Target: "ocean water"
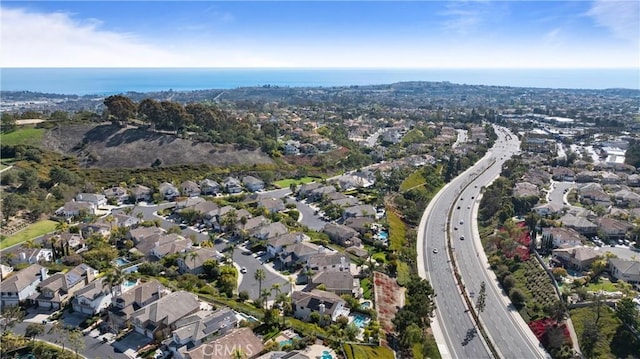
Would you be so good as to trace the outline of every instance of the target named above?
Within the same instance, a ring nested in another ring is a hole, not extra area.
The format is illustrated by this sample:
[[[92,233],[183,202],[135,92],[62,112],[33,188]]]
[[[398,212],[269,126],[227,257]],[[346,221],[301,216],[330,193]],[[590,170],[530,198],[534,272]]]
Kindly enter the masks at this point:
[[[620,88],[640,89],[640,69],[581,69],[577,70],[555,69],[326,69],[282,69],[250,68],[246,69],[230,68],[31,68],[2,68],[0,72],[0,90],[9,91],[27,91],[64,94],[109,94],[133,91],[144,92],[171,90],[178,91],[209,89],[228,89],[240,87],[271,85],[286,87],[320,86],[324,87],[341,86],[386,84],[403,81],[446,81],[459,84],[487,85],[523,87],[588,89]]]

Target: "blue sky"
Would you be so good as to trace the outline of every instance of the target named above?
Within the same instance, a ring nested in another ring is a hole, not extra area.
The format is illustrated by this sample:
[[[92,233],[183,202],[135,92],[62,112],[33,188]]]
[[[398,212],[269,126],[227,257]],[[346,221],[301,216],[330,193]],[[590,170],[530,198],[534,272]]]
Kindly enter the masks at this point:
[[[0,63],[1,67],[361,67],[418,68],[638,68],[640,63],[640,0],[613,1],[603,0],[539,1],[351,1],[258,1],[206,1],[184,2],[160,1],[30,1],[2,1],[0,16],[1,28]]]

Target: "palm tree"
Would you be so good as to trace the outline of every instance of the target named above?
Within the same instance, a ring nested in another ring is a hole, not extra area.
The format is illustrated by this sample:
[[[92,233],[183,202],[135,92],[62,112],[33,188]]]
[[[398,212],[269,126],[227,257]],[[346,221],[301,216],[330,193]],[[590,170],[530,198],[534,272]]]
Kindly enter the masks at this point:
[[[62,221],[57,223],[55,228],[56,230],[56,232],[61,233],[67,230],[68,228],[68,224],[66,221]]]
[[[266,274],[264,270],[265,269],[259,268],[255,270],[254,274],[254,278],[257,282],[258,280],[259,288],[259,293],[262,293],[262,283],[265,278],[266,278]]]
[[[266,289],[262,289],[261,293],[260,291],[260,296],[262,300],[263,304],[263,307],[266,311],[267,304],[267,300],[269,297],[271,293],[270,290]]]
[[[197,251],[193,251],[188,254],[189,259],[191,259],[193,263],[195,270],[196,260],[199,255]]]
[[[124,282],[125,278],[124,274],[120,268],[113,268],[108,272],[107,272],[103,278],[103,287],[109,286],[112,296],[114,293],[114,288],[119,288],[122,283]]]

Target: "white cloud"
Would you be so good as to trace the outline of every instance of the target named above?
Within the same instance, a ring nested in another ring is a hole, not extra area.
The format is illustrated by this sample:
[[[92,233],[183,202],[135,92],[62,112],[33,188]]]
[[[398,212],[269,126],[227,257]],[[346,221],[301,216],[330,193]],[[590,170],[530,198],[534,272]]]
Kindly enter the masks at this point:
[[[92,66],[96,67],[149,66],[171,66],[180,61],[181,57],[156,47],[148,45],[134,35],[101,30],[101,22],[95,18],[84,22],[73,20],[70,15],[65,13],[56,13],[46,14],[30,12],[22,9],[16,9],[3,7],[0,14],[2,50],[0,56],[0,66],[5,67],[81,67]]]
[[[620,1],[610,0],[595,0],[591,8],[586,14],[591,16],[597,24],[610,30],[615,36],[619,38],[633,41],[637,44],[640,40],[640,2],[636,0],[624,0]]]
[[[160,39],[147,39],[136,34],[106,30],[99,19],[78,20],[68,13],[38,13],[22,9],[1,7],[0,12],[0,67],[340,67],[451,68],[520,68],[535,67],[544,68],[637,67],[638,57],[637,47],[588,44],[568,46],[557,46],[563,38],[561,29],[551,29],[538,43],[500,42],[478,36],[467,37],[462,41],[452,41],[447,37],[435,40],[426,38],[388,41],[362,39],[358,42],[321,39],[310,41],[289,42],[284,38],[266,42],[250,38],[223,36],[168,40],[161,46],[157,44]],[[449,15],[467,19],[466,25],[473,26],[472,15],[454,11]],[[458,29],[465,29],[464,21],[460,20]]]

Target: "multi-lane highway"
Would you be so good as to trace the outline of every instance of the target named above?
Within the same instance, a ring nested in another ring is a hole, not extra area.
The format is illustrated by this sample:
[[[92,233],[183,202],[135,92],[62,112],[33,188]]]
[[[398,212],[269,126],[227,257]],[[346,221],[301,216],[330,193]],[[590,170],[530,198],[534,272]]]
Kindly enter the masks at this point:
[[[546,356],[539,344],[517,312],[511,310],[508,301],[503,295],[492,273],[488,272],[485,256],[479,240],[475,223],[479,195],[482,187],[488,185],[499,175],[503,163],[518,150],[518,139],[504,129],[498,128],[498,141],[482,160],[452,181],[435,196],[424,213],[419,229],[418,259],[420,275],[430,280],[436,293],[436,317],[441,334],[440,342],[447,345],[439,345],[443,357],[460,358],[491,357],[490,353],[475,329],[475,325],[467,308],[463,297],[456,283],[447,250],[447,234],[451,239],[454,258],[466,288],[466,295],[471,297],[479,291],[480,283],[484,281],[487,285],[486,306],[480,317],[485,328],[500,357],[509,358],[542,358]]]

